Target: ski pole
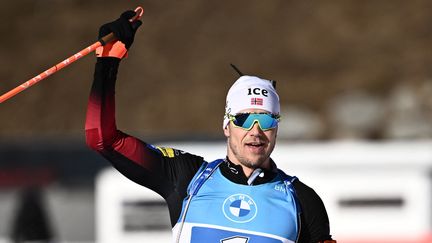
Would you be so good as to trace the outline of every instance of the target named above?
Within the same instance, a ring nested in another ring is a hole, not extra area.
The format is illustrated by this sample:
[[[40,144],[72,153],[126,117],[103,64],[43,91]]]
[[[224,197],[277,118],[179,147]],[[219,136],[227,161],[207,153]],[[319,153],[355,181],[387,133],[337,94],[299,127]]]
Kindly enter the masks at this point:
[[[0,96],[0,104],[7,100],[19,93],[48,77],[81,58],[94,51],[99,47],[106,44],[116,40],[114,33],[110,33],[91,45],[83,49],[75,54],[60,62],[20,85]],[[145,10],[139,6],[135,10],[136,14],[130,21],[132,22],[141,18]]]

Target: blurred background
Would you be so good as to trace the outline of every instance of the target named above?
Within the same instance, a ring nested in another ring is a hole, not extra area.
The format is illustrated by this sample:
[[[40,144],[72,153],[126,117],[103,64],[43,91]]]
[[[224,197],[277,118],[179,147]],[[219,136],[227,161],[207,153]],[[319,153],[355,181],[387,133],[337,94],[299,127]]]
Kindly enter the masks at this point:
[[[155,144],[195,143],[212,145],[225,142],[221,129],[226,91],[239,75],[228,65],[233,62],[244,73],[276,80],[282,106],[282,121],[278,136],[282,148],[299,148],[302,152],[290,151],[297,156],[293,164],[304,162],[310,170],[299,166],[298,172],[308,178],[316,190],[326,192],[333,184],[314,180],[310,171],[325,172],[319,162],[322,158],[333,171],[343,168],[351,173],[361,168],[369,172],[361,174],[362,179],[376,173],[400,170],[388,178],[401,178],[407,170],[412,171],[413,178],[423,178],[407,190],[418,190],[418,194],[399,196],[397,189],[387,198],[376,198],[354,201],[338,199],[337,206],[372,205],[374,210],[385,211],[390,205],[389,218],[408,223],[402,218],[392,218],[399,209],[410,216],[412,206],[418,209],[411,214],[419,215],[418,227],[401,236],[407,242],[429,242],[432,230],[431,195],[430,191],[432,158],[429,141],[432,137],[432,58],[430,44],[432,40],[432,2],[427,0],[358,1],[348,0],[327,1],[257,0],[221,1],[190,1],[50,0],[5,1],[0,8],[1,55],[0,60],[0,94],[6,92],[96,41],[99,25],[116,19],[125,10],[141,5],[145,10],[143,21],[127,58],[122,61],[117,81],[117,125],[121,130]],[[0,105],[0,241],[27,234],[18,229],[26,207],[36,207],[44,219],[38,232],[62,242],[93,242],[97,239],[96,204],[96,186],[99,173],[109,168],[109,163],[86,147],[83,129],[88,96],[92,81],[95,57],[91,54]],[[348,238],[340,220],[345,216],[329,204],[330,221],[336,221],[334,235]],[[421,206],[411,204],[413,195],[423,195]],[[387,235],[376,233],[377,238],[385,239]],[[382,187],[383,192],[388,191],[389,183]],[[323,156],[309,157],[311,152]],[[323,195],[323,201],[334,199]],[[394,157],[401,159],[393,164]],[[338,154],[338,159],[328,150]],[[383,180],[374,181],[375,186]]]

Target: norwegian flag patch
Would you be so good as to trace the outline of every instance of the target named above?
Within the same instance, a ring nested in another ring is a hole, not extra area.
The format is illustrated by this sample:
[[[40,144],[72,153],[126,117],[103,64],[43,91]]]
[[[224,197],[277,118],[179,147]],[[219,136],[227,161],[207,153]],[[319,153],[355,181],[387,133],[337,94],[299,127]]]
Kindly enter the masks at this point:
[[[262,106],[263,104],[263,99],[261,98],[251,98],[251,105],[258,105]]]

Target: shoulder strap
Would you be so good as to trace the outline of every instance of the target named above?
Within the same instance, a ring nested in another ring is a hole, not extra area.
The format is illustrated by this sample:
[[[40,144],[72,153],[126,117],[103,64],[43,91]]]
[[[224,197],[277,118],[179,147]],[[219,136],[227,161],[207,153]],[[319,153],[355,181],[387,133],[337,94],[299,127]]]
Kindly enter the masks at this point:
[[[223,159],[219,159],[212,162],[206,162],[202,165],[197,174],[197,176],[195,176],[191,182],[190,187],[188,191],[188,194],[193,196],[197,194],[198,191],[204,183],[224,160]]]
[[[286,174],[286,173],[279,169],[278,170],[282,177],[285,187],[286,190],[291,192],[294,198],[298,214],[299,213],[301,212],[301,209],[298,197],[294,186],[294,182],[299,179],[295,176],[290,176]]]

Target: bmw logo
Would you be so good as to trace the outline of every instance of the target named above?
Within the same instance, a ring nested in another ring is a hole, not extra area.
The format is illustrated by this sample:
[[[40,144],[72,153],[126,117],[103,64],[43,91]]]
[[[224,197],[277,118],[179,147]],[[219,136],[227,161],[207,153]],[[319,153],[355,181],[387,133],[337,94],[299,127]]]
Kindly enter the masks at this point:
[[[226,218],[233,222],[240,223],[245,223],[250,221],[254,219],[257,213],[257,208],[256,204],[253,199],[249,196],[244,194],[236,194],[230,196],[224,201],[222,210]]]

